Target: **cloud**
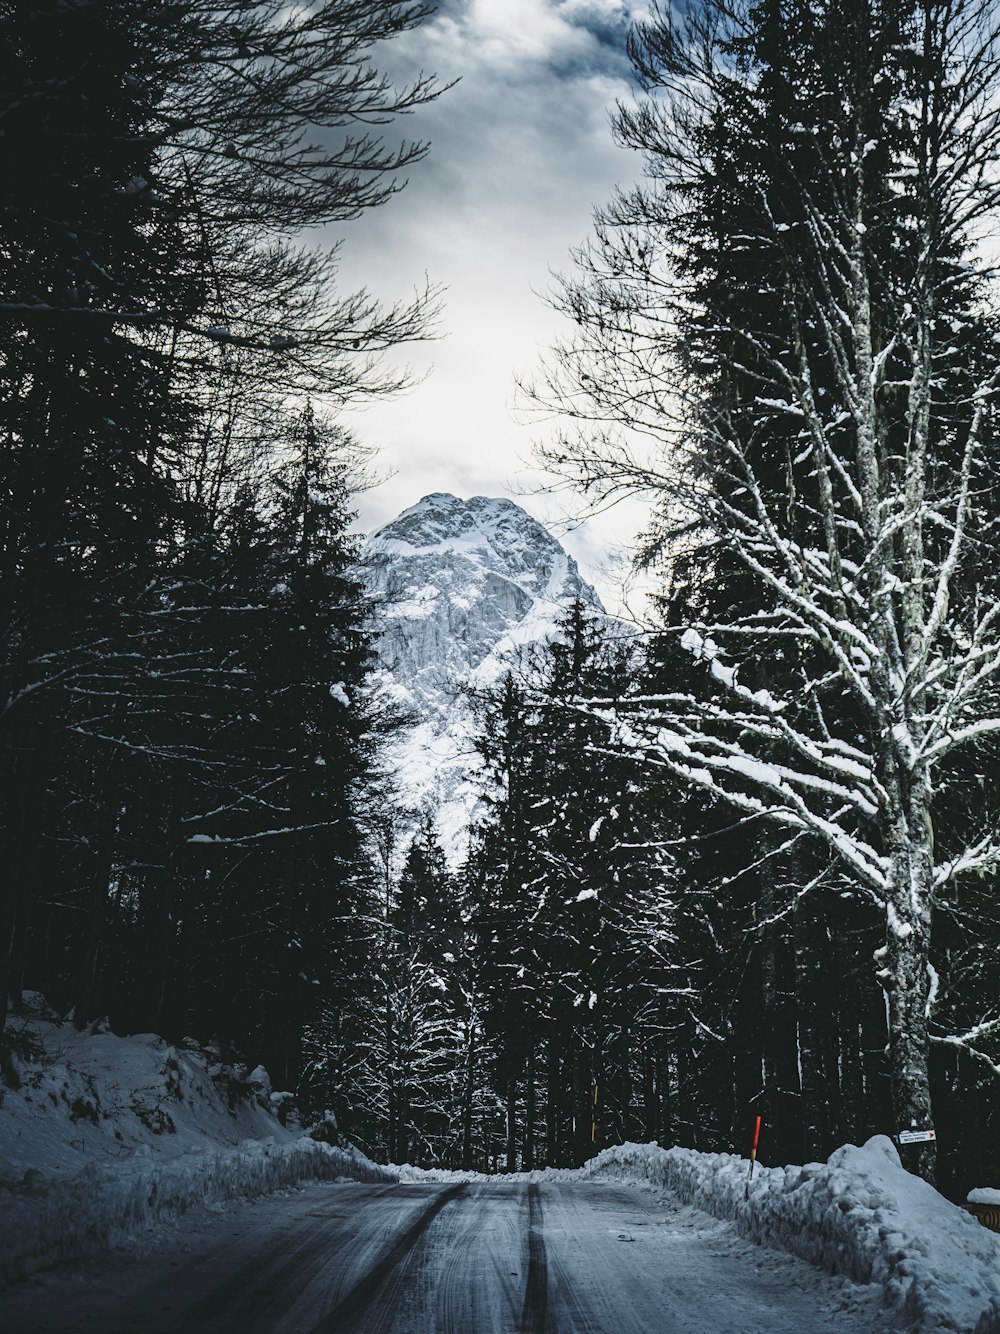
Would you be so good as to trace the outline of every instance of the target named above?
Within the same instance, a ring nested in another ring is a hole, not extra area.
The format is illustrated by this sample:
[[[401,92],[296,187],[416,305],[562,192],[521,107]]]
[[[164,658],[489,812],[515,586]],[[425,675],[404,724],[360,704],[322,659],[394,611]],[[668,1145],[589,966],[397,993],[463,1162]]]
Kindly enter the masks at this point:
[[[615,100],[631,96],[624,42],[632,8],[613,0],[447,0],[431,20],[388,45],[379,60],[397,81],[424,69],[461,82],[403,124],[408,135],[431,141],[430,157],[414,168],[406,191],[344,231],[342,282],[366,286],[387,301],[406,295],[427,276],[447,286],[441,340],[400,357],[428,377],[407,396],[351,414],[350,424],[363,439],[380,447],[380,465],[397,473],[393,480],[364,498],[362,521],[376,527],[431,490],[500,495],[539,485],[521,462],[531,452],[532,432],[513,418],[514,372],[531,375],[541,351],[556,339],[560,322],[535,293],[549,286],[551,270],[569,267],[568,250],[587,236],[593,207],[607,198],[617,182],[635,179],[640,163],[613,143],[608,117]],[[603,552],[629,538],[642,521],[634,510],[626,518],[613,515],[568,536],[567,542],[591,576]],[[553,500],[534,494],[522,502],[539,517],[549,519],[562,508]],[[604,596],[615,598],[609,580],[598,577]]]
[[[563,75],[572,75],[575,71],[616,65],[625,73],[624,34],[633,15],[629,7],[615,0],[518,0],[472,0],[468,3],[447,5],[425,31],[438,47],[466,48],[466,53],[497,73],[523,68],[524,62],[539,63]]]

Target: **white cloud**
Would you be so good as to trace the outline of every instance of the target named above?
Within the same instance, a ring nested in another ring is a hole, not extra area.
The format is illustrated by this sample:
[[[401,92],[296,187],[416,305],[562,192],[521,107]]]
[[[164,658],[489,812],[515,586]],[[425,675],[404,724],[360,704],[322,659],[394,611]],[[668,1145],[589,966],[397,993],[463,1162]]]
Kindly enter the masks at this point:
[[[477,44],[481,63],[499,69],[524,60],[547,60],[579,54],[587,44],[589,33],[568,23],[546,0],[504,0],[503,4],[492,0],[474,0],[463,21],[453,20],[455,29],[461,32],[461,40],[470,45]]]
[[[512,416],[515,371],[529,376],[559,331],[559,320],[534,293],[550,285],[550,270],[569,267],[568,250],[588,234],[592,206],[605,200],[617,182],[634,179],[640,164],[612,142],[607,115],[616,98],[631,96],[624,53],[626,7],[612,0],[452,0],[430,22],[388,46],[383,63],[398,80],[422,68],[462,82],[404,124],[407,133],[432,141],[431,156],[415,168],[405,192],[345,230],[343,283],[364,284],[387,301],[407,294],[427,276],[447,286],[441,342],[412,349],[401,359],[430,374],[421,386],[393,402],[377,403],[352,416],[351,423],[362,438],[380,447],[380,465],[397,476],[364,499],[362,522],[375,527],[431,490],[500,495],[538,486],[520,463],[530,452],[533,433]],[[569,534],[565,540],[607,599],[615,600],[611,581],[597,570],[608,549],[630,539],[644,517],[634,506]],[[551,520],[567,503],[532,494],[521,502],[539,517]]]
[[[624,32],[628,22],[646,12],[645,8],[627,5],[618,0],[468,0],[447,5],[436,19],[425,26],[417,40],[445,56],[456,51],[479,65],[503,74],[515,62],[520,73],[524,62],[545,62],[560,70],[587,63],[624,66]]]

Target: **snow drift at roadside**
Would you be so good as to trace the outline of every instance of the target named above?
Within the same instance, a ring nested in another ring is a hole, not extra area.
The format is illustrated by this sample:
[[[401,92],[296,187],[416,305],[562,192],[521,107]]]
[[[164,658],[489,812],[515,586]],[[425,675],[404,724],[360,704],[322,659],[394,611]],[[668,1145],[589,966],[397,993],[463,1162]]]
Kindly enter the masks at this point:
[[[28,1015],[11,1018],[5,1038],[5,1086],[0,1086],[0,1285],[60,1262],[81,1257],[117,1243],[138,1229],[176,1217],[195,1207],[260,1196],[310,1179],[396,1180],[395,1175],[369,1161],[351,1144],[319,1142],[282,1123],[274,1112],[288,1113],[291,1095],[272,1092],[266,1072],[223,1063],[217,1050],[188,1041],[175,1046],[152,1034],[118,1037],[100,1023],[83,1033],[55,1017],[39,995],[27,993]],[[335,1138],[331,1121],[316,1136]]]
[[[246,1141],[241,1147],[191,1153],[165,1160],[147,1148],[138,1150],[131,1159],[113,1166],[91,1164],[69,1179],[50,1182],[31,1173],[18,1187],[0,1186],[0,1283],[12,1282],[37,1270],[107,1248],[141,1228],[179,1216],[194,1207],[256,1197],[309,1180],[395,1180],[394,1176],[371,1162],[354,1148],[340,1148],[305,1138],[282,1144],[268,1141]]]
[[[928,1334],[938,1331],[984,1334],[1000,1329],[1000,1239],[918,1177],[904,1170],[891,1140],[877,1135],[861,1147],[847,1145],[837,1150],[825,1164],[756,1169],[748,1200],[744,1200],[748,1162],[736,1156],[632,1144],[606,1149],[576,1176],[648,1182],[717,1217],[730,1220],[756,1242],[786,1250],[829,1270],[884,1289],[887,1312],[895,1326]]]
[[[971,1215],[947,1200],[926,1182],[903,1169],[896,1148],[886,1136],[875,1136],[862,1146],[846,1145],[835,1151],[826,1164],[766,1168],[757,1165],[747,1200],[748,1160],[732,1155],[632,1143],[607,1148],[581,1169],[547,1169],[483,1178],[477,1173],[393,1166],[403,1180],[462,1180],[545,1181],[610,1180],[665,1189],[681,1201],[734,1226],[756,1243],[785,1251],[856,1282],[876,1285],[884,1293],[885,1329],[908,1330],[918,1334],[995,1334],[1000,1328],[1000,1237],[983,1228]]]

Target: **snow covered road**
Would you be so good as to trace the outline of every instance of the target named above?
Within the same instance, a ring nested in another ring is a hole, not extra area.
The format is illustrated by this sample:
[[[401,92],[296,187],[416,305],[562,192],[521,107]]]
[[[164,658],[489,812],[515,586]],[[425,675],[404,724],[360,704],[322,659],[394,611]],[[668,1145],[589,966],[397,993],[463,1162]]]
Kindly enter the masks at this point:
[[[184,1221],[138,1251],[117,1252],[31,1279],[0,1294],[0,1328],[7,1334],[51,1331],[150,1334],[155,1331],[303,1334],[746,1334],[874,1333],[889,1328],[879,1313],[877,1290],[827,1276],[797,1258],[750,1243],[731,1226],[670,1198],[614,1184],[476,1181],[445,1184],[324,1183],[215,1215]]]

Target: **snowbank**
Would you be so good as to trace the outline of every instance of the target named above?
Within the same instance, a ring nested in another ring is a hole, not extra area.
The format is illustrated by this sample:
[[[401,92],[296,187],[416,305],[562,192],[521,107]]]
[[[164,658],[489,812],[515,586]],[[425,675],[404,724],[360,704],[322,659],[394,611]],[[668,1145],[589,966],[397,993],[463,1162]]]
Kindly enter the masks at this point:
[[[229,1200],[252,1198],[311,1179],[395,1180],[395,1175],[369,1161],[351,1145],[318,1142],[277,1119],[287,1114],[291,1095],[272,1091],[266,1071],[223,1064],[217,1051],[188,1041],[175,1047],[153,1034],[119,1037],[100,1024],[83,1033],[55,1018],[39,997],[28,996],[33,1013],[12,1019],[5,1034],[4,1085],[0,1087],[0,1284],[117,1243],[136,1230],[177,1216],[196,1206],[217,1206]],[[332,1139],[328,1124],[315,1132]]]
[[[580,1170],[552,1169],[487,1178],[508,1181],[613,1180],[663,1189],[714,1217],[730,1221],[753,1241],[795,1254],[813,1264],[858,1282],[877,1284],[884,1292],[885,1328],[925,1334],[996,1334],[1000,1329],[1000,1239],[918,1177],[905,1171],[890,1139],[877,1135],[861,1147],[850,1145],[838,1149],[825,1164],[768,1168],[756,1166],[748,1199],[744,1199],[749,1162],[737,1156],[630,1143],[605,1150]],[[454,1181],[483,1179],[472,1172],[393,1167],[402,1180]]]
[[[5,1064],[5,1087],[0,1087],[0,1182],[18,1182],[27,1170],[41,1171],[46,1177],[69,1176],[90,1165],[122,1161],[143,1145],[162,1158],[268,1138],[290,1143],[295,1134],[273,1114],[289,1096],[271,1093],[269,1081],[221,1060],[218,1051],[188,1040],[174,1047],[153,1033],[118,1037],[100,1023],[82,1031],[55,1018],[38,996],[33,998],[35,1014],[9,1019],[4,1038],[9,1049]]]
[[[931,1334],[941,1331],[986,1334],[1000,1330],[1000,1240],[918,1177],[906,1172],[890,1139],[878,1135],[861,1147],[849,1145],[838,1149],[825,1164],[756,1169],[748,1201],[743,1200],[749,1163],[736,1156],[631,1144],[605,1150],[575,1176],[641,1182],[667,1188],[683,1200],[719,1218],[728,1219],[755,1241],[789,1251],[808,1261],[863,1283],[876,1283],[884,1289],[887,1314],[895,1327]]]
[[[239,1147],[190,1153],[167,1160],[145,1147],[115,1166],[91,1164],[69,1179],[50,1181],[33,1171],[18,1186],[0,1185],[0,1284],[12,1282],[35,1271],[109,1247],[144,1227],[172,1219],[195,1207],[254,1197],[316,1179],[394,1180],[393,1176],[350,1147],[339,1148],[304,1137],[282,1145],[273,1141],[247,1141]]]

